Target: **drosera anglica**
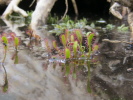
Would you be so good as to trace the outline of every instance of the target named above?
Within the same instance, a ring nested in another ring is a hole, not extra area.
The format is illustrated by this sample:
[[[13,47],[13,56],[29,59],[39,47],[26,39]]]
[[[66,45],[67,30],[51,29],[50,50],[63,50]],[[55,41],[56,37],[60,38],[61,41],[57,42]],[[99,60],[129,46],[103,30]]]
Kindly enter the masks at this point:
[[[54,69],[56,64],[57,63],[61,63],[63,64],[60,64],[62,67],[62,71],[64,72],[64,76],[69,77],[70,74],[72,74],[73,78],[77,79],[77,73],[78,73],[82,70],[88,70],[88,74],[87,79],[88,79],[87,84],[87,90],[90,94],[91,92],[91,83],[90,85],[91,77],[91,73],[90,68],[92,63],[93,65],[93,61],[96,64],[97,59],[94,58],[96,57],[95,53],[97,53],[99,46],[94,42],[95,40],[95,34],[91,32],[86,34],[87,35],[83,35],[81,30],[80,29],[76,29],[72,31],[67,30],[62,34],[59,36],[60,40],[59,43],[60,41],[62,45],[57,45],[57,42],[59,41],[53,41],[52,43],[53,47],[52,48],[49,46],[48,39],[45,39],[45,44],[47,48],[48,53],[50,53],[49,59],[50,63],[52,60],[52,64],[54,61]],[[54,54],[53,52],[50,51],[54,48],[55,52],[56,51],[58,52]],[[85,43],[83,43],[83,37],[87,38],[86,39]],[[88,67],[83,67],[85,65]],[[61,61],[63,61],[63,63],[62,63]],[[86,49],[87,47],[87,51]]]

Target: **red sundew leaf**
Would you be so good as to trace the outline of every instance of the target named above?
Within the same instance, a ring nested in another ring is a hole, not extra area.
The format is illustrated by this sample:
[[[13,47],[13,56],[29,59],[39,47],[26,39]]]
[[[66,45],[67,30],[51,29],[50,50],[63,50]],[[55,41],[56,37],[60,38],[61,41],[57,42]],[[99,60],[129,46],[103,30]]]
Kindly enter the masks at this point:
[[[73,50],[73,46],[74,42],[70,42],[67,44],[67,48],[71,49],[69,50],[72,51]]]
[[[77,40],[78,41],[77,35],[74,33],[73,35],[74,37],[75,42]]]
[[[72,56],[71,55],[70,49],[66,48],[65,49],[65,55],[66,59],[68,59]]]
[[[56,41],[53,41],[52,43],[55,50],[59,50],[58,49]]]
[[[81,43],[79,41],[76,33],[73,34],[74,38],[74,41],[78,41],[76,42]]]
[[[64,34],[60,35],[60,40],[64,47],[66,46],[67,42],[67,40]]]
[[[44,42],[48,52],[52,52],[51,51],[47,37],[46,39],[45,37]]]
[[[75,41],[73,47],[73,51],[75,56],[76,56],[78,48],[78,43],[79,42]]]
[[[95,34],[92,33],[88,35],[87,38],[87,43],[89,47],[92,43],[92,40],[95,35]]]
[[[70,34],[68,29],[66,29],[65,32],[65,36],[67,40],[65,41],[68,41],[69,34]]]
[[[77,35],[74,33],[70,35],[70,40],[71,42],[78,41],[79,44],[79,41]]]
[[[82,35],[81,30],[77,29],[75,31],[74,29],[76,36],[77,34],[77,38],[80,44],[82,43]]]
[[[74,42],[74,35],[72,35],[74,34],[70,35],[70,41],[73,42]]]
[[[89,53],[89,56],[92,51],[92,43],[93,45],[92,41],[94,37],[94,34],[92,33],[87,36],[87,41]]]

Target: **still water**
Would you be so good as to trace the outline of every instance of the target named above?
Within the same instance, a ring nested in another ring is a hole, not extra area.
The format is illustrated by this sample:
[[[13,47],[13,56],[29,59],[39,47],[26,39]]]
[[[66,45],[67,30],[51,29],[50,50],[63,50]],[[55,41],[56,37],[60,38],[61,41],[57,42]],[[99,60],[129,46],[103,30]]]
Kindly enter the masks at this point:
[[[14,32],[18,36],[22,38],[23,42],[20,46],[19,53],[18,51],[19,63],[14,65],[14,61],[11,59],[14,53],[14,48],[10,47],[7,53],[7,56],[4,64],[7,71],[8,78],[9,84],[9,89],[7,93],[3,93],[1,88],[0,91],[0,100],[133,100],[133,95],[132,97],[133,91],[133,70],[132,72],[133,64],[133,58],[132,45],[124,43],[118,43],[102,42],[102,38],[108,38],[112,40],[118,40],[123,41],[121,40],[129,41],[129,33],[125,34],[118,33],[112,32],[100,37],[99,42],[100,42],[100,46],[98,58],[99,58],[99,63],[91,66],[91,85],[92,93],[88,93],[86,89],[87,87],[87,82],[86,73],[80,73],[77,79],[74,79],[71,74],[67,77],[64,77],[61,69],[61,65],[57,64],[55,70],[53,67],[53,63],[49,62],[49,59],[47,59],[47,52],[43,44],[33,45],[32,48],[27,46],[29,40],[25,35],[25,31],[22,29],[25,29],[25,24],[23,21],[19,24],[13,23],[12,21],[6,20],[2,21],[1,19],[1,24],[0,29],[1,35],[4,31],[6,33]],[[55,38],[47,34],[46,30],[41,29],[36,32],[41,35],[42,38],[48,38],[52,40]],[[0,86],[5,82],[3,81],[4,73],[2,67],[0,67]],[[0,61],[2,62],[4,55],[4,51],[1,42],[0,47]]]

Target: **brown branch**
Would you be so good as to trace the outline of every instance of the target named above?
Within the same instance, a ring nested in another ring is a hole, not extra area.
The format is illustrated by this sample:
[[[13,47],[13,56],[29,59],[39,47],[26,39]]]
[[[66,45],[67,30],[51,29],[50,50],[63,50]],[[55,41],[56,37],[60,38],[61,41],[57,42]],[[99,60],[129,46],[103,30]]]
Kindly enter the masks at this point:
[[[66,9],[64,14],[62,18],[60,19],[63,20],[66,15],[68,11],[68,0],[65,0]]]
[[[102,41],[106,42],[115,43],[122,43],[133,44],[132,42],[123,41],[115,40],[103,39]]]
[[[78,14],[78,10],[77,5],[75,0],[72,0],[72,2],[74,9],[76,16],[80,15]]]

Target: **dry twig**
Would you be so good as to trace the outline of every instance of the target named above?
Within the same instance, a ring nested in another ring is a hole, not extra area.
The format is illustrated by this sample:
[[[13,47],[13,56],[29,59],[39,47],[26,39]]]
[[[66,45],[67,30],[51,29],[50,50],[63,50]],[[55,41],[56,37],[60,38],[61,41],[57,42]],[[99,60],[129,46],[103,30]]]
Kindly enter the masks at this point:
[[[36,0],[33,0],[29,7],[31,7],[34,3]]]

